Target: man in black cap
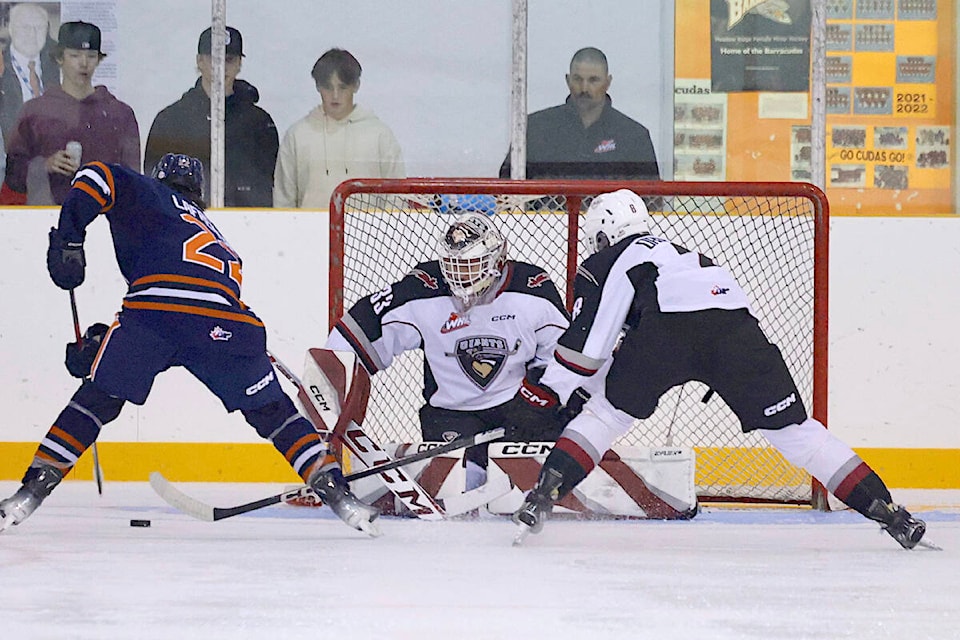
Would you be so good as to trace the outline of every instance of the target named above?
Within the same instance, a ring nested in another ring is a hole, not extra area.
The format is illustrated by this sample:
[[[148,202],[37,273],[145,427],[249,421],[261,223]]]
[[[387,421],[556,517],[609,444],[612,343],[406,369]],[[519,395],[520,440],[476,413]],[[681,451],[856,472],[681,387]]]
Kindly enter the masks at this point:
[[[61,86],[45,87],[43,95],[25,104],[12,131],[7,149],[7,163],[5,179],[0,194],[0,204],[27,204],[28,173],[39,163],[49,181],[52,202],[42,202],[32,198],[34,204],[61,204],[70,188],[71,179],[81,164],[92,161],[121,164],[140,172],[140,141],[139,130],[133,109],[113,96],[104,85],[93,86],[93,76],[100,62],[107,55],[101,51],[101,31],[95,24],[79,21],[62,23],[54,56],[61,72]],[[66,150],[68,142],[80,142],[81,152],[79,160]]]
[[[279,143],[276,127],[270,115],[256,104],[259,99],[259,91],[248,82],[236,78],[242,67],[243,43],[240,31],[227,26],[224,73],[225,109],[225,183],[224,204],[230,207],[272,207],[273,175]],[[200,76],[195,85],[176,102],[163,109],[156,117],[148,135],[144,161],[148,167],[167,153],[183,153],[198,158],[206,166],[210,166],[211,146],[210,97],[213,79],[211,48],[212,33],[210,27],[200,34],[196,61]]]

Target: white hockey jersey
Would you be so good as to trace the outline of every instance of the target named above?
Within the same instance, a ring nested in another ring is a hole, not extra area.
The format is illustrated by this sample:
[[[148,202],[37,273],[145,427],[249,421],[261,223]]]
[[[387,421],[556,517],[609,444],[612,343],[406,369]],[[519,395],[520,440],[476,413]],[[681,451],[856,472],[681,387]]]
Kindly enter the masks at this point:
[[[588,258],[579,266],[575,282],[572,326],[559,340],[554,363],[549,366],[541,381],[555,390],[563,401],[588,378],[610,364],[610,357],[624,331],[633,328],[641,315],[692,312],[708,309],[746,309],[752,314],[749,298],[727,269],[714,263],[712,259],[656,236],[648,234],[626,238]]]
[[[407,350],[422,349],[424,354],[424,399],[433,407],[466,411],[484,409],[502,404],[513,398],[529,368],[545,365],[553,356],[558,338],[568,326],[568,318],[556,287],[543,269],[526,263],[509,261],[496,294],[488,303],[474,305],[465,313],[460,311],[443,278],[437,260],[418,265],[400,281],[358,301],[331,331],[326,348],[337,350],[354,350],[371,375],[390,366],[394,357]]]

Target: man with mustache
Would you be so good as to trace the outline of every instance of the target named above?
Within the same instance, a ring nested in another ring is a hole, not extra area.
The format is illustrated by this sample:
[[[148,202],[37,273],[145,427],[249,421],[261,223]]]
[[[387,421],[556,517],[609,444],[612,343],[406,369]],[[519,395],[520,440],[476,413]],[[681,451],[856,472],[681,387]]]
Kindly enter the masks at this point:
[[[660,178],[655,151],[647,128],[613,108],[611,99],[607,92],[612,81],[605,54],[597,48],[587,47],[575,52],[565,79],[570,92],[564,104],[533,113],[528,116],[526,178],[531,179],[599,179],[656,180]],[[509,178],[511,174],[510,151],[498,172],[501,178]]]

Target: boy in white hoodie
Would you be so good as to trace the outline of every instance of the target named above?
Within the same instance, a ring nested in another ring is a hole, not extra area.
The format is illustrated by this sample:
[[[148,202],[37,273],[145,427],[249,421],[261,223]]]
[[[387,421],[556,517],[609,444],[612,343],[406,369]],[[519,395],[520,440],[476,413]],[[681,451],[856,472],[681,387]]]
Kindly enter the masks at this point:
[[[352,178],[404,178],[405,172],[401,149],[392,131],[369,110],[355,104],[354,97],[360,86],[361,66],[354,56],[345,50],[333,48],[329,50],[318,59],[311,72],[321,97],[321,104],[296,123],[285,133],[278,155],[274,178],[274,208],[328,208],[332,190],[342,181]]]

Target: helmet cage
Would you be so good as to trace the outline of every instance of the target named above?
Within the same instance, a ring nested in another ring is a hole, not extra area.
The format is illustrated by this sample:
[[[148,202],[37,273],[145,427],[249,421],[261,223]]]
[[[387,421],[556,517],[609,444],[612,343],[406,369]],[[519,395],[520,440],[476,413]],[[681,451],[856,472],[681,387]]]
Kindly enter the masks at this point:
[[[439,241],[439,260],[441,272],[453,295],[460,299],[468,306],[477,302],[501,277],[506,260],[507,242],[486,215],[468,214],[453,222]]]

